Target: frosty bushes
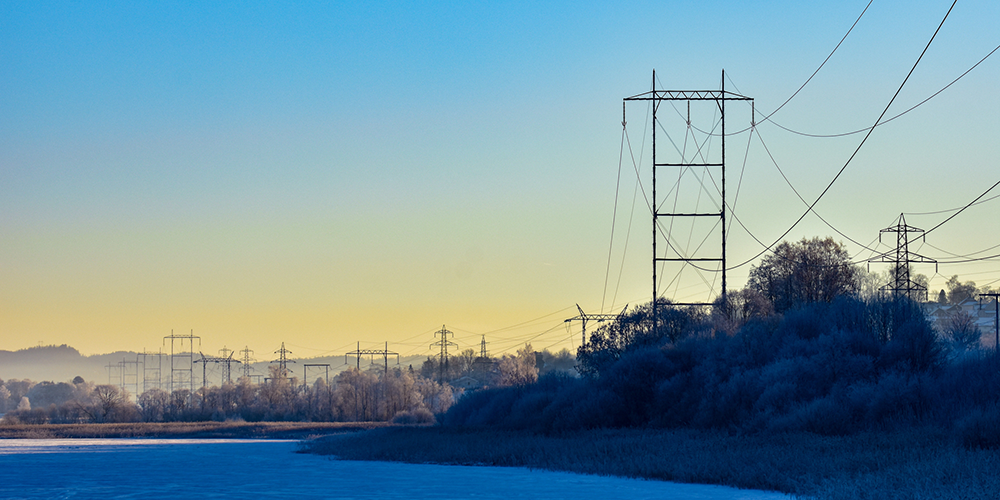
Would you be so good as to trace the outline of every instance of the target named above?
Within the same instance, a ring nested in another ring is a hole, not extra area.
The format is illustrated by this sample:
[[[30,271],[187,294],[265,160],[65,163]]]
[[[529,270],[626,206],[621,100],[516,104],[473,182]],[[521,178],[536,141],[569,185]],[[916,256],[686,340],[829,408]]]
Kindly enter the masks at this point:
[[[830,303],[815,303],[779,316],[752,316],[735,334],[712,333],[711,317],[671,308],[673,334],[634,326],[642,321],[641,314],[626,319],[632,324],[619,325],[580,351],[580,361],[585,367],[586,378],[544,377],[536,385],[487,391],[462,398],[448,414],[444,422],[457,425],[491,425],[548,432],[603,427],[713,428],[747,430],[801,430],[827,434],[844,434],[872,428],[931,424],[946,428],[964,428],[970,442],[988,443],[990,430],[998,422],[995,396],[1000,389],[995,356],[981,353],[948,363],[942,345],[915,302],[884,300],[863,301],[843,296]]]
[[[176,390],[172,393],[159,389],[151,389],[138,396],[134,403],[125,392],[117,386],[86,383],[65,384],[8,382],[12,390],[6,389],[7,401],[15,397],[44,404],[26,405],[5,415],[3,422],[9,423],[148,422],[245,420],[250,421],[389,421],[398,416],[401,423],[434,423],[434,415],[445,412],[454,401],[451,387],[421,377],[405,370],[391,370],[387,373],[352,369],[343,372],[329,385],[321,378],[312,385],[300,384],[296,378],[276,376],[261,384],[253,384],[246,379],[216,387],[208,387],[192,392],[187,389]]]

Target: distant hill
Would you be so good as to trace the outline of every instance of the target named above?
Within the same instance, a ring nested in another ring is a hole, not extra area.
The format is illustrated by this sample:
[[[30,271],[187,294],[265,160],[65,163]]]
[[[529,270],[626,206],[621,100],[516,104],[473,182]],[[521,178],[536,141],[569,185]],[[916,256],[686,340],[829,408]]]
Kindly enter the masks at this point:
[[[85,356],[73,347],[64,344],[57,346],[53,345],[32,347],[15,351],[0,350],[0,380],[29,379],[36,382],[48,381],[55,382],[67,382],[77,376],[101,384],[111,383],[117,385],[121,382],[117,364],[123,361],[133,362],[140,358],[138,352],[120,351],[104,354]],[[345,363],[345,355],[311,358],[294,358],[289,361],[288,368],[292,375],[301,378],[306,364],[329,364],[329,375],[331,379],[337,374],[356,365],[356,358],[350,357]],[[415,370],[419,370],[427,355],[401,357],[398,366],[394,357],[389,359],[389,367],[408,368],[411,364]],[[221,367],[215,363],[208,363],[206,374],[210,385],[218,385],[221,380]],[[252,363],[252,373],[267,377],[269,359]],[[310,383],[327,375],[325,367],[309,367],[307,375]],[[163,356],[159,366],[166,381],[170,371],[169,356]],[[231,375],[234,380],[242,374],[241,364],[233,363],[231,367]],[[202,368],[200,363],[196,363],[195,372],[196,387],[201,385]],[[369,356],[364,356],[360,363],[362,369],[366,369],[373,364]],[[153,370],[156,356],[146,356],[149,370]],[[384,359],[375,359],[374,364],[380,367],[384,365]],[[135,375],[125,385],[135,384]],[[133,374],[136,369],[133,364],[130,369]],[[201,358],[196,352],[195,359]],[[150,374],[155,377],[155,370]]]
[[[53,345],[32,347],[15,351],[0,350],[0,377],[6,380],[13,379],[30,379],[34,381],[67,381],[72,379],[76,376],[82,376],[86,380],[100,381],[101,371],[107,372],[102,366],[101,360],[81,355],[79,351],[72,347],[64,344],[57,346]]]

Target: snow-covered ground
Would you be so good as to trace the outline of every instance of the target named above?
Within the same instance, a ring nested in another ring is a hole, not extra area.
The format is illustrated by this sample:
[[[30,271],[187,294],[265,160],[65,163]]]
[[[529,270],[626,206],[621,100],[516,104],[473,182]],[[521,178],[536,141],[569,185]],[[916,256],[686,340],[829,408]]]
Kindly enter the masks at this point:
[[[169,498],[279,498],[283,499],[328,498],[376,499],[396,498],[417,500],[447,498],[508,499],[517,498],[571,499],[575,500],[619,498],[631,499],[767,500],[790,499],[786,495],[713,486],[691,485],[512,468],[423,465],[382,462],[342,461],[314,455],[295,453],[296,441],[230,440],[96,439],[73,440],[0,440],[0,498],[11,499],[65,498],[136,499]]]

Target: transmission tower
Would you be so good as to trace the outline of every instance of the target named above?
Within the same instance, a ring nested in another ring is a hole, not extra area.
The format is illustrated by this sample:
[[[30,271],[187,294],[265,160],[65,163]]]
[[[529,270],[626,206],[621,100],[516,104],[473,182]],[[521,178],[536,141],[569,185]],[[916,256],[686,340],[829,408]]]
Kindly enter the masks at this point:
[[[454,335],[453,332],[448,331],[443,324],[441,330],[435,332],[435,336],[440,335],[440,339],[436,342],[431,344],[430,347],[440,346],[439,371],[439,383],[443,384],[445,380],[445,375],[448,371],[448,347],[451,346],[457,347],[457,344],[448,340],[447,341],[448,335]]]
[[[910,251],[911,234],[917,235],[914,239],[923,237],[924,230],[906,224],[904,216],[900,214],[896,224],[887,228],[880,230],[879,241],[884,233],[896,233],[896,248],[869,259],[868,262],[877,262],[890,263],[890,282],[879,289],[883,292],[891,294],[896,297],[904,296],[918,302],[924,302],[927,298],[927,287],[913,281],[910,276],[910,263],[938,263],[934,260]]]
[[[492,370],[494,363],[489,357],[487,349],[487,343],[485,339],[485,335],[483,335],[481,340],[480,353],[478,357],[473,361],[472,370],[481,376],[486,373]]]
[[[388,356],[395,355],[397,358],[397,365],[399,362],[399,354],[388,350],[386,341],[385,350],[367,349],[362,350],[360,347],[360,341],[356,350],[345,354],[345,364],[347,361],[347,356],[356,356],[357,368],[360,369],[360,362],[361,356],[366,355],[372,356],[372,360],[373,362],[375,354],[384,357],[385,369],[386,374],[388,370]]]
[[[164,355],[162,349],[158,352],[150,352],[145,350],[138,355],[142,357],[143,375],[143,392],[149,391],[153,382],[155,381],[155,388],[161,389],[162,357]],[[155,365],[148,362],[147,356],[156,356],[156,361]]]
[[[121,367],[121,387],[126,391],[128,391],[130,385],[133,389],[132,394],[137,395],[139,394],[139,361],[137,356],[135,361],[129,361],[123,357],[123,361],[119,363]],[[130,365],[133,369],[129,369]]]
[[[251,365],[253,361],[251,357],[254,351],[250,350],[246,345],[244,350],[239,351],[242,356],[242,362],[243,376],[249,380],[251,377],[251,373],[252,369]]]
[[[1000,292],[985,292],[979,294],[979,299],[988,298],[992,298],[995,306],[995,316],[994,320],[995,332],[995,350],[1000,353]]]
[[[193,336],[193,330],[187,335],[175,335],[171,329],[171,335],[164,337],[164,344],[168,338],[171,342],[170,349],[170,382],[169,386],[171,394],[176,389],[182,387],[185,381],[188,382],[190,393],[194,394],[194,358],[193,343],[197,338],[200,346],[200,336]],[[184,351],[184,341],[188,340],[188,350]],[[175,344],[179,342],[181,351],[176,351]]]
[[[279,358],[270,362],[272,363],[278,363],[279,370],[277,375],[282,378],[287,378],[288,374],[287,363],[293,363],[296,361],[287,359],[287,354],[291,354],[292,352],[286,349],[283,341],[279,350],[274,351],[275,354],[279,354]]]
[[[121,381],[121,375],[120,377],[121,369],[121,363],[113,363],[109,362],[105,367],[108,371],[108,385],[113,385],[111,373],[113,369],[118,369],[119,378],[119,382]],[[120,387],[121,384],[119,383]]]
[[[207,364],[212,363],[217,364],[222,366],[222,375],[220,378],[220,386],[231,381],[230,372],[231,363],[235,362],[239,363],[240,361],[232,359],[233,351],[224,347],[220,352],[223,356],[214,357],[205,355],[199,352],[201,359],[194,362],[201,363],[203,368],[202,386],[203,390],[207,385]]]
[[[212,357],[206,357],[203,353],[199,352],[201,359],[195,360],[194,363],[201,363],[203,368],[202,385],[201,389],[203,393],[207,385],[207,364],[211,362],[212,363],[218,363],[220,358]],[[204,395],[203,398],[204,401]]]
[[[231,365],[233,362],[238,363],[241,361],[237,360],[233,360],[233,354],[236,353],[224,346],[219,352],[221,361],[220,362],[222,366],[222,376],[221,380],[223,384],[232,382],[231,377]]]
[[[303,383],[308,386],[307,370],[311,367],[316,367],[325,368],[325,380],[327,385],[329,385],[329,370],[331,365],[328,363],[323,364],[303,364]]]
[[[649,101],[652,105],[652,162],[653,282],[652,315],[657,318],[657,306],[660,293],[656,266],[672,262],[681,263],[680,272],[690,265],[698,272],[721,273],[721,297],[725,298],[727,285],[726,264],[726,101],[747,101],[753,104],[753,98],[725,91],[725,72],[723,70],[721,90],[657,90],[656,73],[654,69],[652,91],[624,98],[622,127],[626,126],[624,104],[631,101]],[[685,125],[684,134],[685,140],[698,129],[692,125],[691,105],[695,102],[697,116],[711,116],[710,127],[702,128],[705,139],[699,143],[696,139],[691,151],[679,148],[658,118],[659,106],[667,101]],[[690,218],[692,235],[699,219],[715,220],[703,243],[718,230],[721,250],[718,256],[700,252],[701,244],[696,249],[682,248],[672,233],[674,224],[681,218]],[[658,198],[658,174],[659,169],[670,169],[672,186],[664,199]],[[663,155],[657,148],[658,128],[664,133],[678,154]],[[721,149],[714,155],[704,146],[714,134],[716,124],[721,125]],[[713,170],[721,176],[721,183],[716,192],[710,192],[705,185],[706,176],[714,183]],[[682,181],[686,176],[698,181],[700,187],[691,192],[681,190]],[[701,302],[673,302],[673,305],[711,306],[711,301]],[[686,117],[675,106],[675,102],[685,102],[687,111]],[[707,202],[714,202],[716,209],[706,211],[699,206]],[[701,263],[717,263],[718,270],[699,267]],[[657,248],[661,239],[667,248],[661,254]],[[711,293],[714,289],[714,280],[711,284],[702,276]],[[702,200],[702,194],[715,199],[707,201]],[[669,199],[673,200],[672,206],[664,207]],[[664,161],[661,156],[672,157]]]
[[[601,322],[618,319],[624,315],[628,306],[627,304],[620,314],[586,314],[578,304],[576,305],[580,315],[565,320],[564,323],[569,323],[573,321],[580,321],[582,326],[582,345],[585,345],[587,341],[586,334],[586,325],[589,320],[593,320]]]

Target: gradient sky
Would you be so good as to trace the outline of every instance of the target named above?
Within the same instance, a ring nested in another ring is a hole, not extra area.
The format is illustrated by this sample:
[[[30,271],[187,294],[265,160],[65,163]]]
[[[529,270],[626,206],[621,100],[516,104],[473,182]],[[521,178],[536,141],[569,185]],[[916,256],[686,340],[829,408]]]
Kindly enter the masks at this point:
[[[284,341],[297,357],[384,346],[403,354],[429,353],[434,331],[447,324],[460,348],[477,347],[484,333],[494,354],[515,349],[526,341],[555,349],[579,345],[578,323],[570,330],[562,321],[576,314],[575,302],[592,314],[650,300],[650,218],[640,194],[633,209],[636,176],[630,159],[623,162],[609,285],[605,287],[622,137],[622,98],[649,90],[653,68],[664,88],[718,88],[724,68],[734,89],[755,98],[758,117],[776,108],[811,75],[863,10],[867,2],[433,2],[312,2],[270,4],[7,2],[0,8],[0,350],[66,343],[88,353],[160,348],[171,329],[200,335],[204,352],[248,346],[264,358]],[[836,229],[866,245],[905,211],[908,223],[928,230],[950,214],[915,215],[963,206],[1000,178],[1000,55],[994,55],[945,92],[906,116],[877,129],[816,209]],[[876,1],[828,64],[773,120],[808,134],[832,134],[870,126],[885,107],[947,10],[949,1]],[[890,111],[892,116],[939,90],[1000,44],[1000,3],[960,1]],[[735,213],[754,234],[769,243],[780,236],[804,210],[756,139],[752,140]],[[758,132],[802,197],[812,202],[845,163],[864,134],[837,139],[805,139],[764,123]],[[944,261],[1000,244],[999,200],[972,207],[930,235],[920,253]],[[917,267],[932,278],[932,291],[954,274],[982,285],[1000,281],[998,262]],[[649,189],[645,104],[630,104],[627,127],[645,189]],[[729,262],[742,262],[762,250],[740,227],[732,229]],[[786,238],[839,235],[811,215]],[[739,170],[749,137],[729,138],[730,181]],[[700,281],[688,271],[667,296],[690,300]],[[746,107],[729,114],[730,131],[748,125]],[[730,271],[730,288],[744,285],[749,265]],[[870,255],[845,240],[859,259]]]

